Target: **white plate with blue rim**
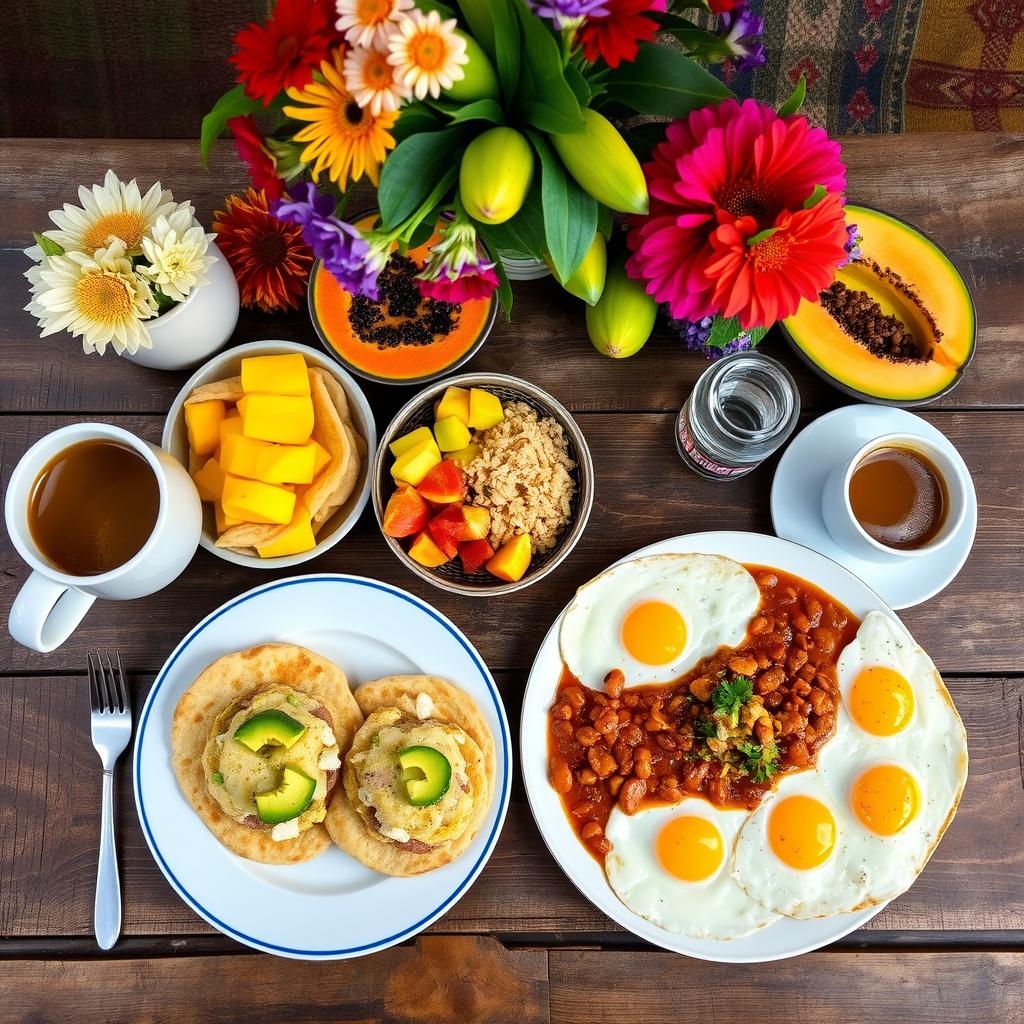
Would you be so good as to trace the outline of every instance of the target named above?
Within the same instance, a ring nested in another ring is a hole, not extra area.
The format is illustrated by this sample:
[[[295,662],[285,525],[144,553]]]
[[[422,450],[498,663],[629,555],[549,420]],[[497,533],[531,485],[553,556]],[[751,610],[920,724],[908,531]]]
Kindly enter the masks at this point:
[[[656,946],[697,959],[730,963],[766,962],[792,957],[826,946],[865,924],[886,906],[882,903],[859,911],[810,920],[783,917],[745,936],[726,940],[691,937],[662,928],[634,912],[621,902],[607,881],[604,868],[583,846],[566,814],[561,798],[549,782],[548,757],[548,715],[563,670],[558,637],[564,609],[545,636],[533,665],[524,696],[521,724],[521,767],[530,808],[548,849],[571,881],[592,904],[619,925]],[[808,548],[780,538],[753,533],[722,531],[685,535],[658,542],[629,554],[620,561],[668,553],[701,553],[722,555],[744,564],[776,568],[810,582],[832,596],[862,620],[871,610],[898,617],[873,590],[837,563]],[[672,882],[684,898],[688,882]],[[720,870],[727,870],[727,859]]]
[[[511,751],[508,724],[499,693],[482,658],[459,628],[425,602],[389,584],[354,576],[322,573],[274,581],[236,597],[206,617],[179,643],[157,676],[139,717],[133,763],[136,805],[145,838],[161,870],[175,891],[197,914],[226,935],[256,949],[288,958],[315,960],[346,959],[382,950],[417,934],[448,911],[477,879],[494,848],[508,808],[511,777]],[[233,855],[209,832],[179,788],[171,764],[171,723],[178,699],[207,665],[224,655],[275,640],[308,647],[340,665],[352,686],[391,674],[433,674],[447,679],[475,699],[494,736],[496,751],[495,789],[489,813],[471,846],[452,864],[412,878],[394,878],[372,871],[334,846],[315,859],[298,865],[264,865]]]

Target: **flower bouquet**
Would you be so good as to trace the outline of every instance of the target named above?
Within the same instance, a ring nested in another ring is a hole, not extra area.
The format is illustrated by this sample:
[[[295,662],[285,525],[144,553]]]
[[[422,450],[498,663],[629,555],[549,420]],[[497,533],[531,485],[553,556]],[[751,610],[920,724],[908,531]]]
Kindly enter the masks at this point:
[[[846,179],[837,146],[799,116],[803,81],[780,112],[750,101],[740,104],[706,65],[728,60],[733,74],[761,64],[760,19],[735,0],[669,3],[665,0],[459,0],[451,5],[424,0],[279,0],[268,21],[241,30],[233,60],[240,84],[221,99],[202,123],[202,154],[227,129],[274,216],[298,228],[311,251],[351,294],[376,298],[378,277],[396,249],[404,251],[441,232],[416,280],[422,295],[457,303],[497,291],[507,314],[513,297],[500,257],[544,259],[565,290],[599,307],[607,280],[623,278],[606,299],[615,309],[588,318],[595,346],[610,355],[629,355],[644,343],[634,336],[660,302],[695,346],[711,351],[744,337],[753,344],[769,325],[827,286],[845,253],[841,195]],[[343,216],[353,185],[364,178],[377,187],[378,217],[372,226],[357,227]]]
[[[172,193],[156,183],[143,195],[134,179],[125,184],[109,169],[103,184],[79,188],[80,207],[66,203],[61,210],[51,211],[50,217],[56,227],[34,234],[36,244],[25,251],[35,264],[25,273],[31,284],[31,300],[25,309],[37,318],[43,338],[62,330],[82,339],[84,351],[104,353],[109,343],[118,354],[135,355],[139,350],[152,348],[150,326],[157,318],[183,303],[207,281],[207,273],[215,257],[209,246],[215,235],[206,233],[196,219],[192,203],[174,201]]]

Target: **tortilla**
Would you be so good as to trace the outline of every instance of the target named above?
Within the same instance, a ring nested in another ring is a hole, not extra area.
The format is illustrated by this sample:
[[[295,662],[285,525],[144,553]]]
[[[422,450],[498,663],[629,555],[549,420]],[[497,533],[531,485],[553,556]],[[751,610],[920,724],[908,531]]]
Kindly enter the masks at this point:
[[[415,702],[417,694],[426,693],[434,703],[432,718],[459,726],[478,744],[483,756],[483,766],[466,765],[472,784],[485,789],[484,797],[476,802],[472,815],[463,834],[424,853],[412,853],[385,839],[372,829],[354,809],[344,787],[344,777],[328,809],[324,824],[332,840],[346,852],[370,868],[392,876],[410,876],[433,870],[455,860],[471,845],[489,811],[495,790],[496,756],[492,734],[475,701],[465,693],[439,677],[423,675],[388,676],[356,688],[354,696],[363,717],[382,707],[395,707],[416,718]],[[359,729],[348,751],[342,772],[348,771],[348,755],[368,746],[372,738],[367,730]]]
[[[185,405],[214,400],[221,400],[231,404],[236,404],[244,395],[241,383],[241,375],[219,381],[210,382],[195,389],[185,401]]]
[[[331,843],[323,824],[314,825],[292,840],[274,841],[268,832],[234,822],[209,795],[203,770],[203,751],[218,716],[229,703],[249,698],[272,684],[284,684],[317,700],[330,714],[340,750],[346,751],[364,718],[339,667],[314,652],[298,646],[273,643],[224,656],[206,668],[180,698],[174,712],[171,736],[171,762],[181,789],[207,827],[224,846],[241,857],[269,864],[290,864],[309,860],[323,852]],[[340,787],[336,787],[331,803],[338,802]]]

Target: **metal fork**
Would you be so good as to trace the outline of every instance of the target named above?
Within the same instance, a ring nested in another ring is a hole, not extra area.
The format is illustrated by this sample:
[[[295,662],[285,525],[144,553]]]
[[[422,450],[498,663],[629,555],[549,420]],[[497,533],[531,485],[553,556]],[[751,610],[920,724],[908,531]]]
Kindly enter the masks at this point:
[[[131,712],[124,670],[120,655],[115,653],[116,663],[107,655],[89,653],[87,659],[91,704],[91,732],[93,744],[100,757],[103,768],[101,833],[94,912],[94,931],[100,949],[108,950],[116,943],[121,928],[121,896],[114,833],[113,794],[113,771],[116,761],[129,743],[132,727]]]

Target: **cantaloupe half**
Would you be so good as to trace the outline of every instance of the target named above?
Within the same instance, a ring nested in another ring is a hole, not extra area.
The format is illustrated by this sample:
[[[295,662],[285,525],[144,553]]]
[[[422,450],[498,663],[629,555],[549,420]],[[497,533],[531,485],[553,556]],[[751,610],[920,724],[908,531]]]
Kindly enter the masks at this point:
[[[821,305],[803,301],[796,314],[782,323],[795,347],[815,369],[849,393],[873,401],[899,405],[924,404],[953,388],[974,353],[977,317],[970,293],[958,270],[938,246],[909,225],[893,217],[869,208],[847,205],[847,223],[856,223],[863,240],[863,256],[895,271],[920,298],[943,335],[927,361],[892,361],[876,355],[845,333]],[[884,313],[899,317],[925,350],[933,344],[934,334],[917,305],[857,261],[838,271],[836,277],[850,288],[865,291],[880,305]]]

